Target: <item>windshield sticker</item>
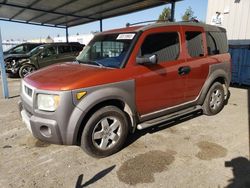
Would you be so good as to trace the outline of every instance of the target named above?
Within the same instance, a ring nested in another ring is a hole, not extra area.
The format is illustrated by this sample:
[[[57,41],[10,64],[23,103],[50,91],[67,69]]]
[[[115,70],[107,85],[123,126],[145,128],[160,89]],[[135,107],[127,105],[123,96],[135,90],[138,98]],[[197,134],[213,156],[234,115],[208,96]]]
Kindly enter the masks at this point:
[[[129,33],[125,34],[119,34],[117,38],[117,40],[132,40],[134,38],[135,34],[133,33]]]

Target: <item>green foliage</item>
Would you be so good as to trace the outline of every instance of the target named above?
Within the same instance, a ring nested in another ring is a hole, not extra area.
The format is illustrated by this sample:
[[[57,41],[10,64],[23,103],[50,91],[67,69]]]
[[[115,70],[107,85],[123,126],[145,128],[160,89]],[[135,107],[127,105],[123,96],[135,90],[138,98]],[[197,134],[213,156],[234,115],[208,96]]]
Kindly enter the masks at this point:
[[[162,12],[159,16],[158,21],[164,20],[169,21],[171,17],[171,8],[167,7],[169,8],[164,8]]]
[[[191,7],[188,7],[182,16],[182,21],[189,21],[194,18],[194,12]]]

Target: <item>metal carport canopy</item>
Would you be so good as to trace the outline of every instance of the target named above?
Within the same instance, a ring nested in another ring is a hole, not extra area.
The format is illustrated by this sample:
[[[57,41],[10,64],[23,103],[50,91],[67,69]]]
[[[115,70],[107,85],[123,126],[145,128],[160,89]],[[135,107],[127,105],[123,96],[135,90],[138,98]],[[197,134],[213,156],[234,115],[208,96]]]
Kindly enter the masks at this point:
[[[9,21],[25,23],[48,26],[63,28],[71,27],[96,21],[108,18],[130,13],[141,10],[179,1],[181,0],[55,0],[51,1],[45,0],[0,0],[0,20],[5,21]]]

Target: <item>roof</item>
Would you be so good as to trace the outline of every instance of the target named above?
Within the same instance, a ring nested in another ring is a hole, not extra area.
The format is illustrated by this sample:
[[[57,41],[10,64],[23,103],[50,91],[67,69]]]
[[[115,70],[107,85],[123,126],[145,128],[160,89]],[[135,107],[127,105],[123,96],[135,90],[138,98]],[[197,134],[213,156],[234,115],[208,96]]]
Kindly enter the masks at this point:
[[[166,26],[191,26],[200,27],[204,28],[205,31],[212,31],[217,32],[219,31],[226,32],[226,30],[224,28],[212,25],[202,23],[190,22],[158,22],[160,23],[156,23],[145,25],[141,25],[129,27],[127,27],[116,29],[106,31],[98,34],[103,35],[101,34],[116,33],[125,33],[134,32],[145,31],[149,29]]]
[[[202,23],[190,22],[160,22],[158,23],[150,24],[140,28],[138,29],[144,31],[152,28],[164,26],[193,26],[200,27],[204,28],[205,31],[221,31],[225,32],[226,30],[224,28],[212,25]]]
[[[88,1],[84,0],[55,0],[51,1],[45,0],[0,0],[0,20],[34,24],[39,25],[49,26],[65,28],[87,23],[103,19],[121,15],[131,13],[137,11],[162,5],[173,2],[182,1],[180,0],[92,0]]]

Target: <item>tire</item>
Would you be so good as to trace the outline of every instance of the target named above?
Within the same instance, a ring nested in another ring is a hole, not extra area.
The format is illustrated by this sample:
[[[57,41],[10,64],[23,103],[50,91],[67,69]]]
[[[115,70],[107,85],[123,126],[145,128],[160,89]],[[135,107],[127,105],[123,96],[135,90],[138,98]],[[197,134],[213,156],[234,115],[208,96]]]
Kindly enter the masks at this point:
[[[19,70],[19,75],[22,79],[23,78],[29,74],[35,71],[36,69],[34,66],[27,64],[23,65],[22,66]]]
[[[114,106],[106,106],[96,111],[89,119],[84,127],[81,139],[81,147],[85,152],[94,157],[99,158],[106,157],[113,154],[117,152],[121,149],[123,145],[126,140],[128,132],[128,121],[126,116],[123,111],[118,108]]]
[[[215,82],[210,88],[206,96],[205,100],[203,104],[203,114],[210,116],[214,115],[220,112],[223,108],[225,104],[224,95],[224,90],[222,84],[218,82]]]

